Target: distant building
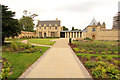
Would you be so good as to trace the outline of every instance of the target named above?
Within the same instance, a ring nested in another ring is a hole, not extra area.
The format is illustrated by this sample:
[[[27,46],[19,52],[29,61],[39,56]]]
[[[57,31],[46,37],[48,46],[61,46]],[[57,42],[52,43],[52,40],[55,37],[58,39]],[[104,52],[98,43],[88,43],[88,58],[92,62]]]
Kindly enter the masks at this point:
[[[117,30],[117,27],[112,27],[115,29],[106,29],[106,25],[104,21],[101,25],[99,21],[98,23],[95,19],[93,19],[90,24],[90,25],[87,26],[82,33],[82,38],[84,38],[88,37],[95,40],[119,40],[120,36],[118,34],[119,30]],[[117,25],[119,24],[114,24]]]
[[[42,21],[38,21],[38,23],[36,27],[36,31],[37,37],[41,38],[42,36],[42,38],[53,37],[60,37],[60,31],[64,30],[63,29],[61,26],[61,21],[56,18],[56,20]]]

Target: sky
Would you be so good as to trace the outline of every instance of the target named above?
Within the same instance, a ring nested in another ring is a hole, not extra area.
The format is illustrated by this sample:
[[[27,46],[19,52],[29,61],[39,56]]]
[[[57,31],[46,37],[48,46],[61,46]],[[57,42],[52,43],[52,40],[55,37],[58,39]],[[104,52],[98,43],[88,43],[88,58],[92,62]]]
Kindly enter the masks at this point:
[[[71,30],[73,26],[78,29],[83,29],[89,25],[93,18],[95,18],[97,22],[100,22],[102,24],[104,22],[106,23],[106,27],[107,29],[111,29],[113,24],[113,16],[115,16],[117,14],[118,10],[118,3],[120,0],[0,0],[1,4],[8,6],[12,11],[16,12],[16,14],[14,18],[20,19],[24,15],[23,12],[24,10],[28,10],[31,14],[37,14],[39,15],[35,18],[33,19],[35,20],[34,23],[37,24],[37,21],[40,20],[55,20],[57,17],[60,21],[61,19],[61,26],[65,26]]]

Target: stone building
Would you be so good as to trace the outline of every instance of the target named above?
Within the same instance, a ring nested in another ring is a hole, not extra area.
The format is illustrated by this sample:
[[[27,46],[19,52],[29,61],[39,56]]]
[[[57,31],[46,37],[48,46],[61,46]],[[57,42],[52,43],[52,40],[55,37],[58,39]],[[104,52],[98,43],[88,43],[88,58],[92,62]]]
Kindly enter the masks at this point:
[[[101,25],[99,21],[98,23],[94,18],[91,23],[89,24],[91,25],[89,25],[83,30],[82,34],[82,38],[84,38],[88,37],[95,40],[119,40],[120,36],[118,33],[120,32],[120,30],[112,29],[106,29],[106,25],[104,21]]]
[[[42,21],[38,21],[38,23],[36,27],[36,33],[37,37],[41,38],[42,36],[42,38],[53,37],[60,37],[60,32],[64,30],[63,29],[61,26],[61,21],[56,18],[56,20]]]
[[[106,29],[106,25],[104,21],[102,24],[99,22],[97,22],[94,18],[89,25],[82,31],[63,31],[63,28],[61,26],[61,21],[57,19],[56,20],[46,21],[38,21],[38,23],[36,29],[36,36],[40,38],[42,37],[44,38],[51,37],[49,38],[53,37],[66,38],[71,38],[75,39],[80,38],[78,39],[83,39],[87,37],[88,37],[95,40],[119,40],[120,36],[119,35],[120,30],[118,29],[116,29],[116,27],[111,28],[113,29]],[[118,19],[119,21],[119,18]]]
[[[13,37],[15,38],[19,38],[17,39],[22,38],[29,38],[27,37],[31,38],[36,37],[36,33],[34,32],[22,31],[21,30],[21,34],[18,34],[20,35]]]

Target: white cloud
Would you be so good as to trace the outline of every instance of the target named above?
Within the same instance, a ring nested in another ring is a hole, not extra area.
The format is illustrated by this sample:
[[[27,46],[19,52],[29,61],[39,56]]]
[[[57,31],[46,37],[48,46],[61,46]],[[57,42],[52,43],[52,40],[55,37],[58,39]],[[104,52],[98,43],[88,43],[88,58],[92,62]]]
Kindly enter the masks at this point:
[[[97,20],[98,21],[102,22],[106,22],[107,26],[107,28],[111,28],[112,27],[113,17],[117,12],[118,10],[118,1],[120,0],[2,0],[2,4],[7,5],[11,10],[16,12],[16,14],[15,18],[21,18],[23,14],[23,10],[27,10],[31,12],[31,13],[35,13],[39,15],[39,16],[35,18],[37,22],[37,19],[42,20],[55,20],[53,19],[57,18],[61,20],[61,24],[71,29],[73,25],[75,28],[84,29],[91,21],[94,16]]]

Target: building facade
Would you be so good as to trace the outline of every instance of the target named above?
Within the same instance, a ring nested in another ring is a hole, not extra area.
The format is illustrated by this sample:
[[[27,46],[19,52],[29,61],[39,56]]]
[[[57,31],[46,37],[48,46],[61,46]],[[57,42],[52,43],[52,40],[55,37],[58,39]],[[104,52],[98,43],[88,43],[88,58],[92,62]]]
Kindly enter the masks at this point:
[[[89,25],[83,30],[82,34],[82,38],[88,37],[95,40],[119,40],[120,36],[119,34],[120,30],[118,29],[106,29],[106,25],[104,21],[101,26],[100,22],[98,22],[94,19],[93,19],[90,25]]]
[[[56,18],[56,20],[44,21],[38,21],[38,23],[36,27],[36,33],[37,37],[42,38],[55,37],[60,37],[60,32],[64,30],[63,29],[61,26],[61,21]]]
[[[61,26],[61,21],[57,19],[56,20],[50,21],[38,21],[38,23],[36,29],[36,36],[40,38],[43,37],[41,38],[54,37],[67,38],[71,38],[75,39],[80,38],[78,39],[83,39],[87,37],[88,37],[94,40],[118,40],[120,39],[120,35],[119,34],[120,30],[115,27],[114,27],[111,29],[106,29],[106,25],[104,21],[102,24],[99,22],[97,22],[94,18],[89,25],[82,31],[63,31],[63,28]],[[119,21],[119,18],[118,19]]]

